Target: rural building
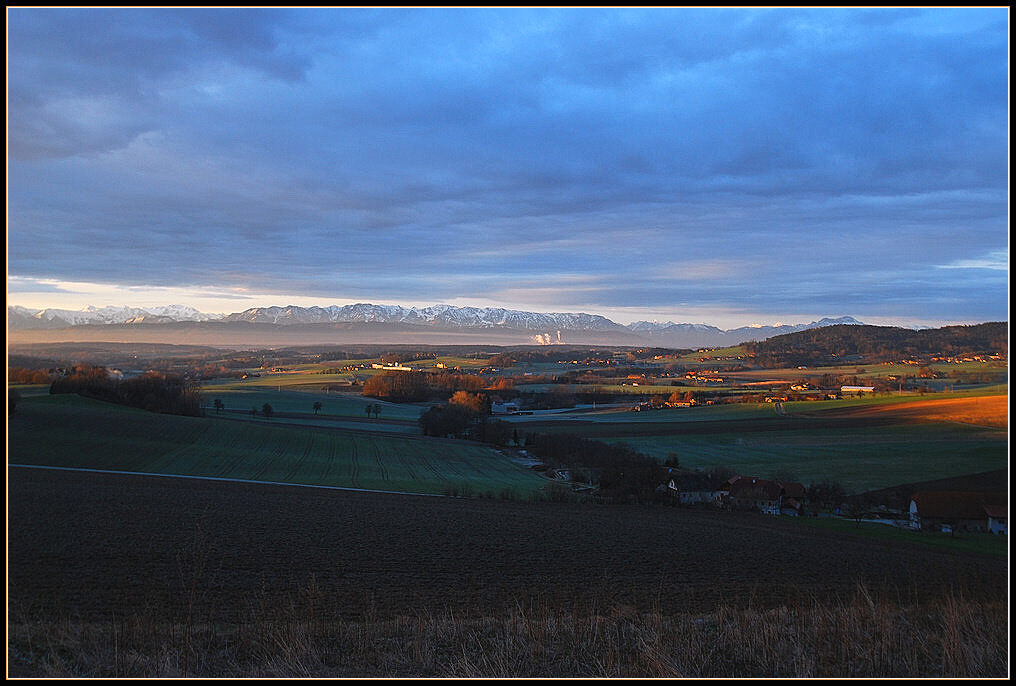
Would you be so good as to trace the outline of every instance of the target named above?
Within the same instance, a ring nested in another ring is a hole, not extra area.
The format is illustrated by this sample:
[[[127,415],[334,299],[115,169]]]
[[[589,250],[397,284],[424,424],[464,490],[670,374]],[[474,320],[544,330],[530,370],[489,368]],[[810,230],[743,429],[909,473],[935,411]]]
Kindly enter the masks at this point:
[[[988,528],[990,533],[995,534],[1007,534],[1007,506],[995,506],[989,505],[985,507],[988,516]]]
[[[695,473],[684,473],[672,471],[668,477],[667,486],[667,492],[670,497],[683,505],[709,504],[718,506],[722,504],[728,489],[726,483],[720,481],[709,474]]]
[[[789,516],[800,516],[802,508],[807,498],[806,487],[802,484],[794,482],[788,483],[784,482],[780,482],[783,488],[780,504],[780,513]]]
[[[806,497],[806,490],[803,484],[762,479],[737,475],[728,481],[727,503],[734,509],[745,510],[757,510],[765,514],[777,515],[782,514],[793,516],[799,515]]]
[[[508,415],[515,414],[520,411],[516,402],[505,402],[491,401],[491,414],[498,415]]]
[[[952,532],[956,531],[1006,533],[1007,505],[1007,498],[1005,494],[992,494],[951,491],[923,491],[912,495],[909,510],[911,528],[923,530]]]

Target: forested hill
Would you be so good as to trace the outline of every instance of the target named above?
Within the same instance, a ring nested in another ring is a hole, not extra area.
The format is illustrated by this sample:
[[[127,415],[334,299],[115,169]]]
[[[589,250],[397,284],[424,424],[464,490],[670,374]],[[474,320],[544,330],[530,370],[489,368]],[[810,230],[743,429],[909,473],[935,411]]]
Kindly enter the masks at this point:
[[[928,360],[933,357],[946,357],[1008,355],[1008,326],[1006,322],[990,322],[983,324],[916,330],[906,328],[865,325],[835,325],[780,335],[761,341],[744,343],[746,351],[753,356],[756,364],[765,367],[798,366],[802,365],[817,366],[834,364],[838,361],[876,363],[913,359]]]

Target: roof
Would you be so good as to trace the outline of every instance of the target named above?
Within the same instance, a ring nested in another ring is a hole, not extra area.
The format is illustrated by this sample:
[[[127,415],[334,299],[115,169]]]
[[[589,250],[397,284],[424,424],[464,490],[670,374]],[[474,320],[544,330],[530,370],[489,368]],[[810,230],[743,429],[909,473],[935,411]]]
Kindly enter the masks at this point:
[[[782,483],[784,490],[784,494],[785,496],[801,500],[805,499],[807,491],[804,485],[800,483],[793,482],[789,483]]]
[[[754,477],[736,476],[730,480],[730,495],[735,497],[749,491],[754,491],[774,500],[782,496],[802,500],[806,499],[806,489],[802,484],[794,482],[784,482],[772,480],[761,479]]]
[[[782,487],[778,482],[752,477],[742,477],[730,484],[730,495],[733,497],[743,496],[747,494],[759,494],[771,500],[778,499],[782,492]]]
[[[1007,506],[996,506],[988,505],[984,508],[988,517],[995,519],[1007,519]]]
[[[689,473],[671,473],[669,480],[673,481],[677,489],[683,491],[714,491],[725,490],[725,483],[707,474]]]
[[[917,506],[917,513],[924,517],[966,519],[982,519],[988,516],[987,507],[1000,508],[1004,511],[1007,507],[1005,494],[990,494],[971,492],[947,491],[922,491],[913,495],[911,499]]]

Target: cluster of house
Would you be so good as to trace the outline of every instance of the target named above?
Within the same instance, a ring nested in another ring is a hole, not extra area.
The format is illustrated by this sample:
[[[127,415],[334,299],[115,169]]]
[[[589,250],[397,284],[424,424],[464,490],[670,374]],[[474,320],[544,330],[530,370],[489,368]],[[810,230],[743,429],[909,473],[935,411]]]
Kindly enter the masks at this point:
[[[668,496],[681,505],[710,505],[732,510],[751,510],[773,515],[799,516],[807,496],[806,487],[799,483],[736,475],[723,482],[705,473],[684,473],[672,471],[665,486]],[[919,530],[950,532],[986,532],[997,534],[1007,534],[1007,494],[943,491],[922,491],[911,496],[909,508],[909,527]]]
[[[672,472],[666,485],[668,494],[681,505],[707,504],[734,510],[755,510],[766,514],[799,516],[806,497],[806,489],[804,484],[737,475],[721,482],[709,474]]]
[[[995,534],[1007,534],[1007,496],[1003,493],[983,493],[948,491],[922,491],[913,495],[910,501],[909,514],[909,526],[915,529],[947,532],[989,532]]]

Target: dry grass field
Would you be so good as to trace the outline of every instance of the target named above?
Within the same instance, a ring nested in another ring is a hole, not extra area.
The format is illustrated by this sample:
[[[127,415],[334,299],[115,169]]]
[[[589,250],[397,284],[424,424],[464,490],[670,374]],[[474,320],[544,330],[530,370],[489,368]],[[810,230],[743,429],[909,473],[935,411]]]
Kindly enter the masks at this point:
[[[854,415],[859,416],[891,416],[914,421],[936,421],[955,422],[987,427],[1007,429],[1009,425],[1009,395],[994,395],[973,397],[909,400],[905,403],[893,404],[887,403],[841,409],[835,411],[838,416]]]

